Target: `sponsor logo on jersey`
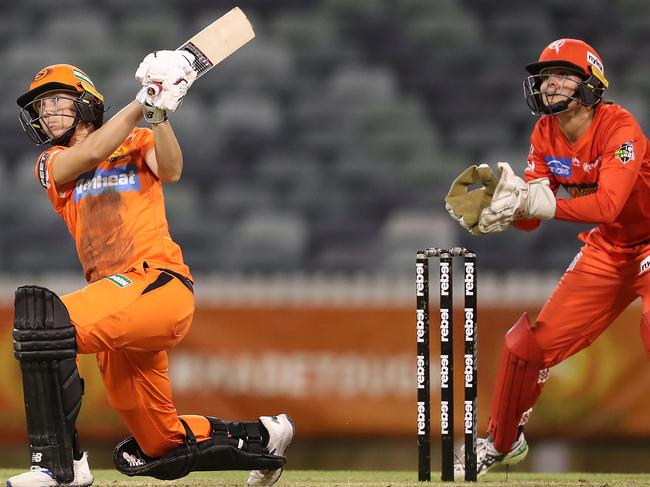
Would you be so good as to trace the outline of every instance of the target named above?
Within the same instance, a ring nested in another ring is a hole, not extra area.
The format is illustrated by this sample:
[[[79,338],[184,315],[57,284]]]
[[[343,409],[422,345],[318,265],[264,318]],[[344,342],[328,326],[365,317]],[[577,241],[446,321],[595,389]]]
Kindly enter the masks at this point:
[[[105,278],[108,280],[117,286],[121,288],[124,288],[132,284],[131,280],[125,276],[121,274],[116,274]]]
[[[582,256],[583,255],[582,252],[578,252],[568,267],[566,271],[567,272],[572,271],[575,267],[578,262]]]
[[[596,169],[600,164],[602,158],[599,155],[595,160],[587,163],[582,164],[582,167],[584,172],[589,174],[592,170]]]
[[[614,156],[620,160],[622,164],[626,164],[630,161],[635,159],[634,147],[632,142],[628,141],[623,144],[616,150]]]
[[[127,152],[125,147],[121,146],[106,160],[109,162],[115,162],[126,158],[130,156],[130,153]]]
[[[535,149],[533,145],[532,144],[530,145],[529,154],[527,160],[527,166],[525,170],[527,171],[534,172],[535,170],[534,155]]]
[[[545,160],[550,172],[556,176],[566,178],[571,177],[572,173],[572,158],[560,158],[552,156],[544,156],[544,160]]]
[[[49,189],[50,187],[49,177],[47,171],[47,162],[49,159],[51,154],[45,151],[39,159],[38,164],[38,176],[40,184],[46,189]]]
[[[598,183],[591,183],[589,184],[568,184],[562,185],[569,195],[573,198],[584,196],[594,193],[598,190]]]
[[[533,159],[531,158],[530,157],[527,161],[527,165],[526,166],[525,171],[534,173],[535,169],[535,163]]]
[[[649,254],[640,264],[640,270],[639,274],[643,274],[644,273],[650,269],[650,256]]]
[[[93,196],[107,192],[114,191],[120,192],[141,190],[136,166],[132,164],[109,169],[98,170],[81,175],[77,180],[74,190],[74,198],[76,202],[87,196]]]

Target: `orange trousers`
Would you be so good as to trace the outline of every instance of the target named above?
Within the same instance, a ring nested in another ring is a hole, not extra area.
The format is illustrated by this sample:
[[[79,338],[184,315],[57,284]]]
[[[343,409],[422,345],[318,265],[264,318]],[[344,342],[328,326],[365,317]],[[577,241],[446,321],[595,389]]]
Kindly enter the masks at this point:
[[[172,392],[168,372],[167,350],[178,344],[190,328],[195,306],[193,293],[177,278],[158,280],[162,271],[140,266],[131,271],[99,280],[80,290],[61,297],[68,310],[77,335],[78,351],[82,354],[96,353],[98,363],[111,407],[119,413],[145,454],[156,457],[181,444],[186,436],[172,401]],[[199,416],[182,416],[200,442],[210,437],[210,425],[206,418]]]
[[[554,292],[545,304],[533,326],[533,332],[541,348],[545,367],[552,367],[591,344],[635,298],[641,297],[644,317],[641,321],[641,332],[646,349],[650,355],[650,343],[647,339],[648,315],[650,311],[650,244],[624,248],[612,246],[602,239],[595,230],[586,237],[587,242],[564,274]]]

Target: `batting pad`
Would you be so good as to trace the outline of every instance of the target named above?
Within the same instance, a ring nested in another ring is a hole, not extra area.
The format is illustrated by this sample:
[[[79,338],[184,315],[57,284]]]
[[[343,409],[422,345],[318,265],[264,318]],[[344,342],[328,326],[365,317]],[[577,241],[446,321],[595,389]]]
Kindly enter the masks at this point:
[[[56,294],[45,288],[34,286],[23,286],[16,290],[13,339],[15,357],[19,360],[21,367],[28,434],[32,465],[38,465],[51,471],[59,483],[69,483],[74,480],[73,459],[73,440],[76,420],[80,410],[83,391],[83,381],[79,375],[76,363],[76,334],[65,306]]]

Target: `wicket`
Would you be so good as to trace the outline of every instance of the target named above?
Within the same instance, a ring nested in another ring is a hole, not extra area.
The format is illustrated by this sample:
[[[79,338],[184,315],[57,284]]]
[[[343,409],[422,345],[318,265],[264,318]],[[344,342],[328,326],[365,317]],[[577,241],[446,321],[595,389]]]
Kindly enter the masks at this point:
[[[440,393],[441,481],[454,481],[454,455],[453,342],[453,257],[464,257],[464,346],[463,375],[464,391],[463,424],[465,451],[465,481],[477,481],[476,458],[477,416],[477,296],[476,254],[465,248],[454,247],[448,250],[433,248],[418,251],[416,258],[416,308],[417,378],[418,481],[430,481],[431,458],[430,409],[429,283],[429,258],[439,257],[439,307],[440,351]]]

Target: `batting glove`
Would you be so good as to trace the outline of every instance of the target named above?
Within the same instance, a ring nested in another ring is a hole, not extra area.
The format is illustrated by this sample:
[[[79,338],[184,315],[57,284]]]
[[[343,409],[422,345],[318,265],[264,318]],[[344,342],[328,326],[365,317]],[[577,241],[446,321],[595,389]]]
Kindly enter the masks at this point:
[[[147,89],[146,102],[154,107],[173,112],[179,107],[187,91],[198,75],[192,67],[195,57],[187,51],[157,51],[146,56],[136,72],[135,78]]]

